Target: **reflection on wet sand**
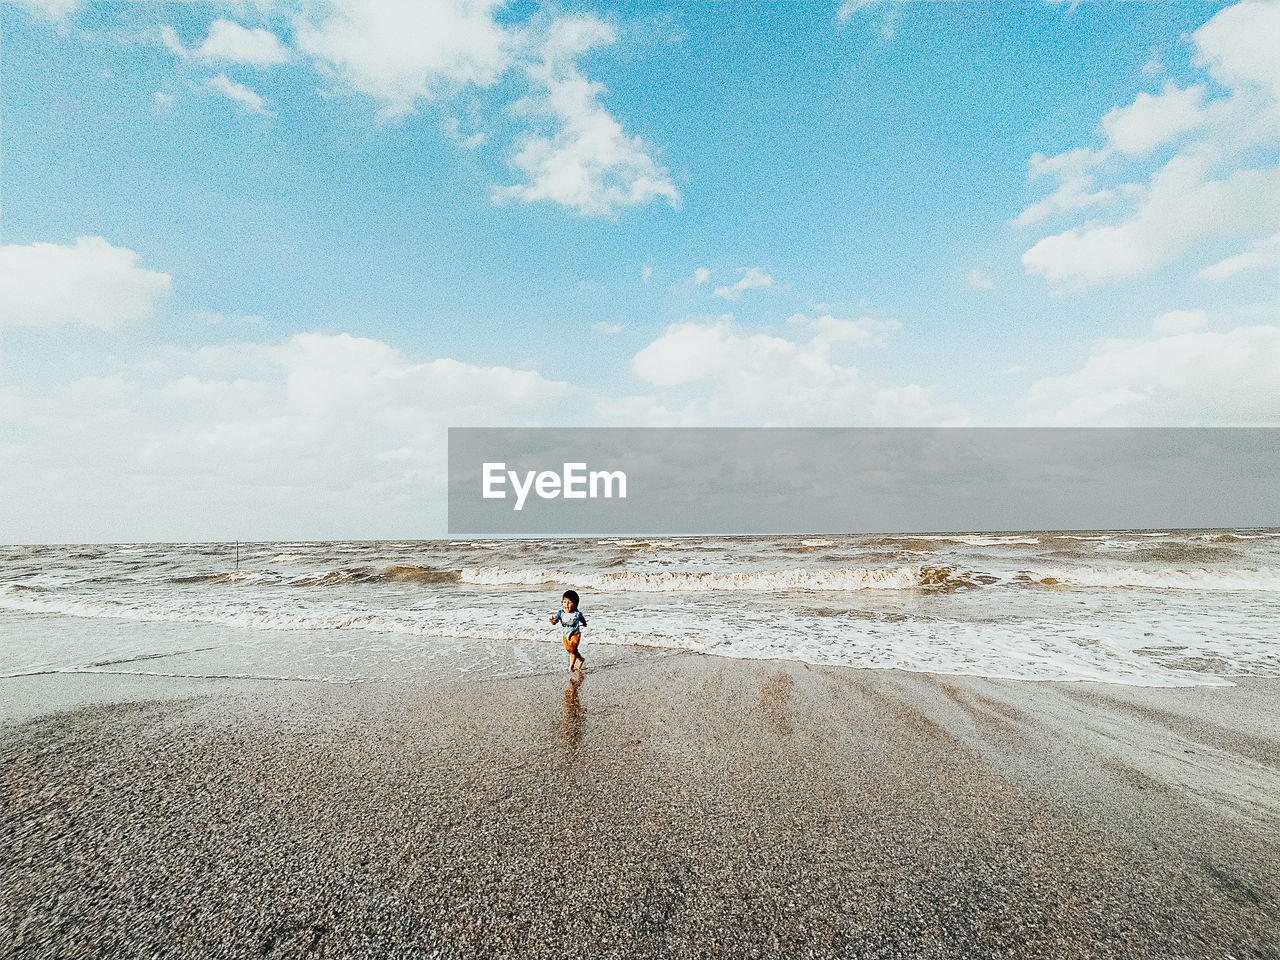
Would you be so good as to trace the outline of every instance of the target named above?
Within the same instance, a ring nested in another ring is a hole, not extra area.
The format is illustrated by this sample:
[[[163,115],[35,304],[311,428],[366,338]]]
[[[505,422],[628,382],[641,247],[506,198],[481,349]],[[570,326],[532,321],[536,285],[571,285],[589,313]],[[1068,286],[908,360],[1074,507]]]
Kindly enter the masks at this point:
[[[581,740],[583,731],[584,721],[583,711],[578,698],[578,689],[583,681],[582,675],[571,675],[568,686],[564,695],[564,707],[558,726],[558,732],[563,743],[569,747],[576,747]]]

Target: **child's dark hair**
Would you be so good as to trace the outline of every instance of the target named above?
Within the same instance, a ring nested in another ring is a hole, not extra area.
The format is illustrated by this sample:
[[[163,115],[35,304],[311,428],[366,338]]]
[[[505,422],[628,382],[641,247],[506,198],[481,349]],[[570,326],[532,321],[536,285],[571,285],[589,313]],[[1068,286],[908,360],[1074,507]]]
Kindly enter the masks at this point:
[[[575,608],[579,605],[579,595],[574,590],[570,589],[565,591],[561,599],[568,599],[574,604]]]

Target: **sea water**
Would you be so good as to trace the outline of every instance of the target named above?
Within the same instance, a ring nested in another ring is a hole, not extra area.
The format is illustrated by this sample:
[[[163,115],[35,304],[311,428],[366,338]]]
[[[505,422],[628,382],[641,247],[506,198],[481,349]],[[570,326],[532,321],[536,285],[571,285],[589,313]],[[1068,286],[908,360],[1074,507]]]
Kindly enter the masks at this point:
[[[588,622],[582,649],[596,666],[677,648],[713,656],[1037,680],[1086,680],[1158,686],[1225,685],[1242,676],[1280,676],[1280,529],[1087,531],[939,535],[368,542],[282,542],[239,545],[220,543],[0,546],[0,677],[62,672],[270,678],[337,682],[384,681],[418,682],[518,675],[564,669],[566,658],[550,619],[566,587],[578,590]]]

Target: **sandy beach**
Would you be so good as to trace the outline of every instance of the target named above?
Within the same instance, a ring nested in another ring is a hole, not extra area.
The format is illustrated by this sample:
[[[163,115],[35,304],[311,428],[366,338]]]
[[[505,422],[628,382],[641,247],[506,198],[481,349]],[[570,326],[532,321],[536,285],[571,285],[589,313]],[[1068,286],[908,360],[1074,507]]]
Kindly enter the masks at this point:
[[[4,727],[0,955],[16,957],[840,956],[845,957],[1269,957],[1280,955],[1280,728],[1274,682],[1180,689],[1023,682],[668,655],[590,672],[579,688],[557,675],[433,686],[259,683],[139,696],[134,678],[123,702],[84,705]],[[25,679],[50,704],[68,677]]]

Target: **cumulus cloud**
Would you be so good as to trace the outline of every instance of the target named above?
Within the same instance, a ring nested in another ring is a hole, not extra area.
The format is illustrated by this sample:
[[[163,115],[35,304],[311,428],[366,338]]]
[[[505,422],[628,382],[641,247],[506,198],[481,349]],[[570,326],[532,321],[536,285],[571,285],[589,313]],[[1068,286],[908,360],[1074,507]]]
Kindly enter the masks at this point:
[[[1023,227],[1031,225],[1052,216],[1105,203],[1114,197],[1113,190],[1096,188],[1093,169],[1105,159],[1105,153],[1088,149],[1076,149],[1051,157],[1038,153],[1031,157],[1029,163],[1029,180],[1036,180],[1046,176],[1056,179],[1057,187],[1051,194],[1025,207],[1013,221],[1014,226]]]
[[[109,330],[120,322],[150,319],[159,299],[171,293],[170,275],[140,267],[140,256],[132,250],[113,246],[101,236],[83,236],[70,245],[40,243],[0,246],[0,326],[80,323]]]
[[[522,112],[549,119],[556,129],[553,134],[532,133],[524,136],[510,164],[526,176],[526,183],[494,187],[495,200],[552,201],[587,215],[610,215],[620,208],[641,205],[660,197],[677,207],[681,197],[668,173],[651,158],[649,147],[638,137],[629,136],[600,102],[604,87],[587,79],[577,68],[577,57],[594,46],[613,44],[617,37],[611,27],[593,16],[566,17],[553,23],[542,45],[542,59],[526,68],[538,91],[520,103]]]
[[[636,376],[660,391],[659,395],[601,399],[596,406],[603,418],[616,423],[791,425],[900,425],[944,423],[956,413],[939,409],[933,399],[934,388],[916,385],[894,386],[878,384],[855,368],[832,360],[834,342],[871,342],[877,335],[874,322],[801,317],[794,322],[799,335],[793,338],[743,330],[728,316],[712,321],[675,323],[633,357],[632,369]]]
[[[1194,62],[1207,69],[1215,80],[1229,87],[1253,86],[1265,90],[1273,99],[1280,98],[1280,60],[1275,53],[1275,38],[1280,35],[1280,5],[1266,0],[1254,0],[1229,7],[1221,11],[1195,33],[1196,54]]]
[[[714,291],[714,295],[726,299],[736,299],[746,290],[757,289],[771,287],[773,283],[773,278],[761,268],[757,267],[740,268],[740,279],[734,284],[717,287]]]
[[[1152,333],[1158,336],[1172,336],[1195,331],[1203,328],[1207,325],[1208,319],[1207,313],[1202,310],[1177,310],[1163,313],[1157,316],[1152,323]]]
[[[1108,339],[1097,344],[1087,362],[1074,373],[1037,380],[1028,391],[1030,422],[1049,425],[1098,426],[1280,426],[1280,378],[1274,374],[1280,367],[1280,325],[1243,326],[1223,333],[1202,330],[1202,317],[1192,310],[1175,314],[1166,314],[1156,320],[1151,339]]]
[[[495,81],[511,64],[513,37],[492,18],[499,0],[442,0],[430,3],[407,3],[402,0],[334,0],[319,7],[323,14],[317,22],[309,12],[295,19],[296,45],[337,79],[376,101],[385,117],[398,117],[412,112],[420,101],[429,101],[465,85],[487,86]]]
[[[319,17],[308,11],[295,18],[296,46],[333,78],[378,103],[382,117],[390,119],[411,114],[421,103],[442,100],[470,87],[485,88],[504,78],[525,91],[512,112],[529,120],[530,128],[517,138],[509,163],[521,181],[491,187],[494,202],[553,202],[585,216],[605,216],[659,199],[678,207],[680,194],[666,169],[655,161],[652,147],[627,131],[602,103],[605,87],[587,78],[578,67],[578,58],[592,48],[613,44],[617,38],[611,26],[591,14],[538,19],[524,26],[500,24],[493,15],[503,4],[498,0],[447,0],[426,4],[389,0],[327,0]],[[463,137],[456,122],[449,134],[470,149],[487,141],[483,133]]]
[[[247,112],[261,115],[265,115],[269,112],[260,96],[250,88],[230,79],[224,74],[219,74],[206,80],[206,86],[224,96],[240,106]]]
[[[1202,106],[1205,90],[1204,86],[1194,85],[1181,90],[1171,81],[1167,81],[1161,93],[1154,95],[1141,92],[1131,105],[1115,108],[1102,117],[1101,126],[1109,147],[1123,154],[1138,157],[1145,156],[1181,134],[1193,129],[1205,121]]]
[[[448,358],[416,360],[379,341],[342,334],[301,333],[280,342],[226,344],[194,350],[171,348],[153,353],[135,366],[35,391],[11,391],[0,406],[0,423],[19,429],[0,430],[0,460],[25,464],[22,471],[0,471],[0,527],[20,538],[26,525],[37,538],[91,539],[118,533],[119,515],[134,515],[133,537],[232,539],[251,530],[255,537],[428,535],[443,526],[447,426],[537,424],[536,416],[566,415],[560,404],[573,388],[527,370],[475,365]]]
[[[834,344],[851,344],[861,346],[870,346],[882,343],[886,335],[902,328],[896,320],[883,320],[866,316],[856,319],[838,318],[828,313],[812,317],[797,312],[786,321],[790,326],[808,331],[811,337],[810,343],[818,347],[828,347]]]
[[[1187,153],[1174,157],[1153,178],[1141,205],[1131,218],[1119,224],[1080,227],[1042,239],[1023,254],[1022,261],[1029,272],[1041,274],[1053,283],[1075,282],[1088,283],[1116,277],[1139,275],[1180,258],[1198,242],[1210,238],[1245,234],[1275,224],[1278,216],[1275,203],[1280,180],[1275,169],[1239,169],[1221,180],[1207,179],[1206,172],[1213,160],[1211,152]]]
[[[247,28],[233,21],[218,19],[213,22],[205,39],[197,46],[188,48],[183,45],[172,27],[166,26],[161,27],[161,37],[170,51],[177,55],[203,61],[224,61],[259,67],[269,67],[288,61],[288,53],[275,34],[263,28]]]
[[[1201,279],[1213,281],[1222,281],[1243,272],[1266,267],[1275,267],[1280,261],[1280,233],[1257,241],[1252,248],[1222,260],[1202,269],[1197,275]]]
[[[694,285],[702,285],[709,281],[711,274],[711,269],[704,267],[695,268],[693,279]]]
[[[1020,227],[1115,200],[1127,200],[1119,219],[1090,221],[1038,240],[1022,257],[1025,268],[1056,283],[1087,284],[1149,272],[1191,254],[1208,241],[1234,236],[1253,237],[1277,224],[1277,169],[1273,154],[1280,138],[1280,73],[1270,39],[1280,30],[1280,5],[1250,0],[1220,11],[1191,36],[1195,62],[1226,90],[1211,99],[1203,82],[1180,87],[1169,80],[1158,93],[1141,92],[1130,104],[1111,110],[1100,119],[1101,149],[1079,148],[1048,158],[1038,154],[1031,159],[1030,179],[1050,174],[1058,183],[1052,194],[1026,207],[1013,222]],[[1147,169],[1138,182],[1101,186],[1096,182],[1104,176],[1131,175],[1131,165],[1149,160],[1159,148],[1171,145],[1178,149],[1162,166]]]

